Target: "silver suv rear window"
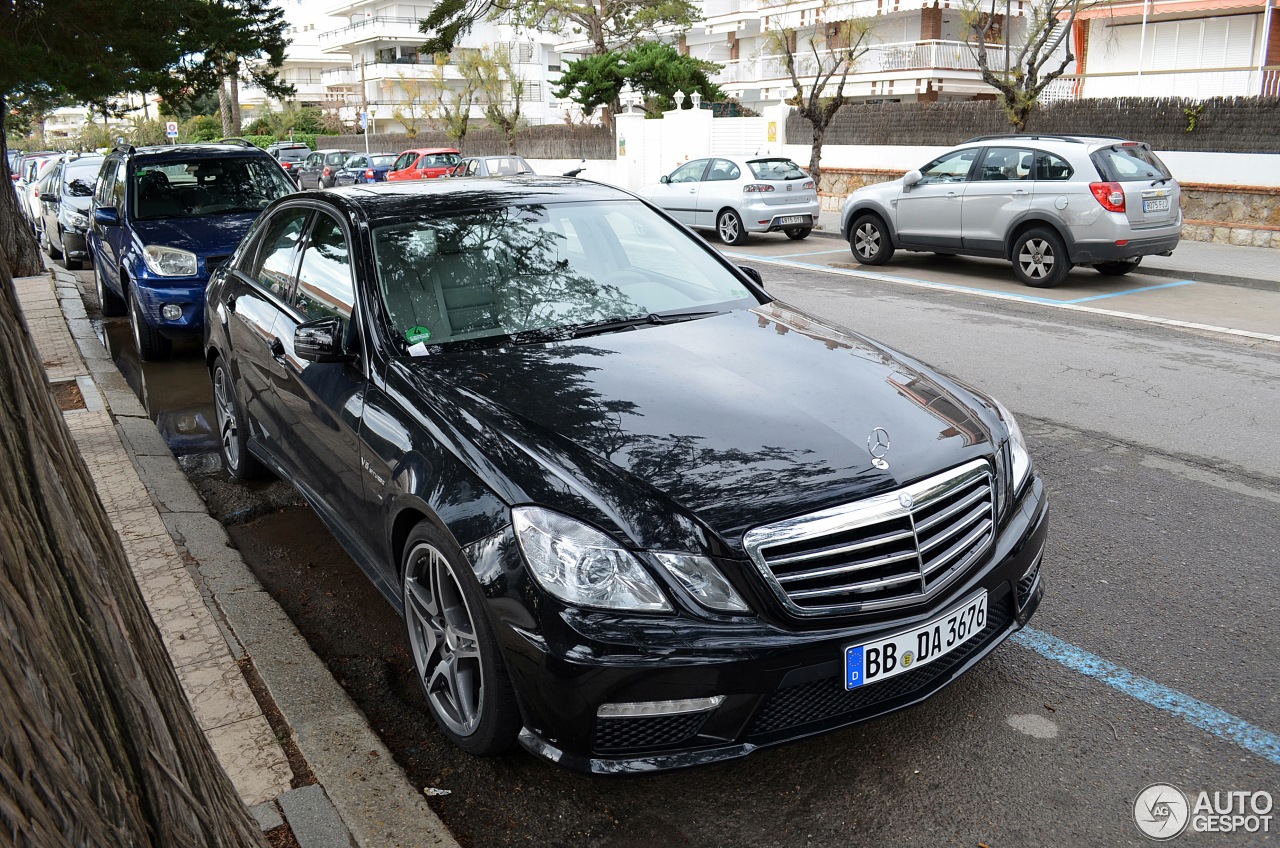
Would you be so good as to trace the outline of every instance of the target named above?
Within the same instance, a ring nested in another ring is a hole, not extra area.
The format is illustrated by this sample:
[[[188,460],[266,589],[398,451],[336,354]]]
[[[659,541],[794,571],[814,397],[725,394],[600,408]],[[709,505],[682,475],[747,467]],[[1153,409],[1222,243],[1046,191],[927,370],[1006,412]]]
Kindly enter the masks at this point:
[[[1162,179],[1170,179],[1171,175],[1168,169],[1150,148],[1143,145],[1117,145],[1096,151],[1093,156],[1105,175],[1112,180],[1120,182]]]

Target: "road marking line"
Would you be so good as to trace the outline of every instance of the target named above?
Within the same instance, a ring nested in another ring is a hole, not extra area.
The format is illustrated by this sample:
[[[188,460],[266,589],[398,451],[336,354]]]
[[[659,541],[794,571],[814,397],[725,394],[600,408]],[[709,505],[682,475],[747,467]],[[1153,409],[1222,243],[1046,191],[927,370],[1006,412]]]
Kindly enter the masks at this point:
[[[847,247],[838,249],[797,253],[776,254],[780,258],[784,258],[806,256],[812,256],[839,253],[848,253],[849,249]]]
[[[1193,280],[1181,280],[1164,284],[1154,285],[1121,291],[1080,298],[1064,302],[1075,304],[1096,300],[1133,294],[1149,291],[1189,285],[1193,285],[1197,282]]]
[[[1192,725],[1239,746],[1275,764],[1280,766],[1280,736],[1257,727],[1242,719],[1184,693],[1166,687],[1044,632],[1028,627],[1015,634],[1012,639],[1027,648],[1070,669],[1097,680],[1137,700],[1175,715]]]
[[[1106,309],[1082,305],[1075,302],[1056,300],[1029,295],[1015,294],[896,276],[773,258],[757,255],[725,252],[725,255],[736,259],[746,259],[803,270],[815,270],[830,274],[943,291],[964,293],[993,299],[1032,303],[1062,309],[1186,329],[1191,329],[1271,342],[1280,342],[1280,335],[1271,334]]]

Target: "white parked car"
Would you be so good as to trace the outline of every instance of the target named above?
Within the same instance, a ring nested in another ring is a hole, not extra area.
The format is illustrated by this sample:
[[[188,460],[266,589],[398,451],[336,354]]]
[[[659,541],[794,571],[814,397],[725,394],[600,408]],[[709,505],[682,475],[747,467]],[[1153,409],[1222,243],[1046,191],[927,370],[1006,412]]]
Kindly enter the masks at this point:
[[[737,245],[744,243],[750,233],[783,231],[790,239],[803,239],[809,235],[820,211],[815,182],[799,165],[786,157],[711,157],[689,161],[661,179],[660,183],[642,186],[637,193],[694,229],[715,230],[726,244]]]

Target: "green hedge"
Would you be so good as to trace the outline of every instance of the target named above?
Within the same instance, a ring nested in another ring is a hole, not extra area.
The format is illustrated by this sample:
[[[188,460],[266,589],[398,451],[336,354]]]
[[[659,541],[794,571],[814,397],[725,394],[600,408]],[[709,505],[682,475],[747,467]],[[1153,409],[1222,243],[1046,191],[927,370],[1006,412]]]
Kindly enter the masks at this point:
[[[251,135],[243,136],[246,140],[264,149],[270,145],[279,141],[287,141],[289,138],[280,139],[273,135]],[[294,132],[292,141],[296,143],[303,143],[314,150],[316,145],[316,134],[300,133]]]

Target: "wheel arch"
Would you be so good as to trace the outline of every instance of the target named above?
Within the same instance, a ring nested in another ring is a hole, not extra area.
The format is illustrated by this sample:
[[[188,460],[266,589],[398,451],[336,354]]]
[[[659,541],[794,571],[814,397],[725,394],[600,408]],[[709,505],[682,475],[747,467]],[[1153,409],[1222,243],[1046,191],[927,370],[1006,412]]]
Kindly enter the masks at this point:
[[[850,239],[853,225],[863,214],[868,213],[875,215],[884,226],[894,247],[901,247],[891,216],[886,211],[873,201],[863,201],[856,204],[851,208],[843,225],[842,234],[845,241]]]
[[[1010,226],[1004,247],[1004,256],[1006,260],[1012,261],[1014,248],[1019,238],[1029,230],[1037,228],[1047,228],[1052,230],[1063,242],[1067,249],[1068,259],[1072,259],[1075,252],[1075,243],[1068,228],[1062,222],[1051,217],[1037,213],[1028,213],[1016,219]]]

